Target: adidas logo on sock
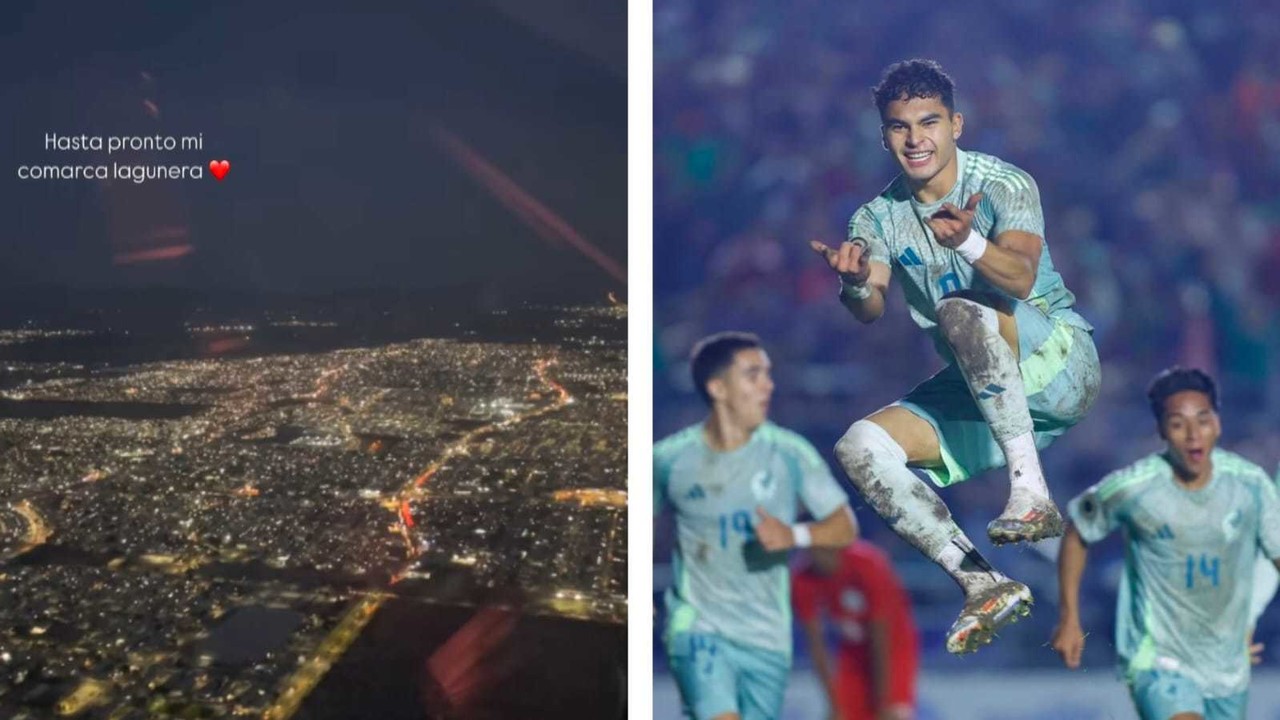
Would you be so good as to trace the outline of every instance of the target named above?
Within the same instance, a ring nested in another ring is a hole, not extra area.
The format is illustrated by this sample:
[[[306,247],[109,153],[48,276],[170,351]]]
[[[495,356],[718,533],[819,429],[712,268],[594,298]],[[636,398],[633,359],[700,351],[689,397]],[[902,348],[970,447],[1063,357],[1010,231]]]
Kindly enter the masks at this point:
[[[993,383],[986,386],[978,395],[978,399],[983,400],[998,396],[1003,393],[1006,389],[996,384]]]

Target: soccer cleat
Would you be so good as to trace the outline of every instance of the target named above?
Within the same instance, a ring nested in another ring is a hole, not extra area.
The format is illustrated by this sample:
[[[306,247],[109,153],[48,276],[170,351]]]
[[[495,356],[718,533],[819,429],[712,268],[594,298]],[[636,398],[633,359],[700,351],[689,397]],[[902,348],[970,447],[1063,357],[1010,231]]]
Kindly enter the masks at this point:
[[[980,646],[990,643],[998,630],[1024,616],[1029,615],[1033,600],[1030,590],[1026,585],[1012,580],[1005,580],[967,599],[960,615],[947,634],[946,647],[949,652],[959,655],[976,651]]]
[[[987,532],[990,540],[995,546],[1015,542],[1034,542],[1055,537],[1060,537],[1064,531],[1061,514],[1051,498],[1027,492],[1013,494],[1002,515],[988,524]]]

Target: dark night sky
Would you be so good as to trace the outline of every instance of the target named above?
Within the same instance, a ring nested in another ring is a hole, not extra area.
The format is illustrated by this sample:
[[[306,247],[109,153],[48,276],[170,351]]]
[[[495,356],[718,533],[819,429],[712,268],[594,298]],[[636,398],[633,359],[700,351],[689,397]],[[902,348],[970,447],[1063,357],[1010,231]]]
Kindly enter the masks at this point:
[[[105,288],[158,284],[182,287],[316,292],[365,287],[426,288],[482,280],[521,286],[534,281],[581,285],[587,299],[624,287],[567,244],[542,239],[453,160],[433,139],[433,126],[455,134],[618,263],[626,263],[626,3],[607,9],[575,0],[548,0],[545,14],[495,0],[484,2],[405,2],[396,11],[341,11],[335,3],[81,3],[77,12],[60,3],[8,3],[0,23],[0,72],[3,76],[0,163],[5,222],[0,231],[0,284],[46,283]],[[151,163],[205,166],[203,181],[18,180],[18,165],[122,162]],[[44,151],[44,133],[101,135],[204,135],[205,151],[122,155]],[[189,243],[195,250],[178,259],[120,264],[118,255]],[[207,162],[228,158],[233,169],[222,184],[208,177]],[[159,108],[158,118],[146,112],[147,99]]]

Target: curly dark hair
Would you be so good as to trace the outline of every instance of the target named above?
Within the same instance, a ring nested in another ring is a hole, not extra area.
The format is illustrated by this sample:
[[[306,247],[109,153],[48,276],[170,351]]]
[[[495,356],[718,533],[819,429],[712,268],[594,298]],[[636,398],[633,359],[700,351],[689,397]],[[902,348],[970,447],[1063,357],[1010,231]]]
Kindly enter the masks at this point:
[[[1208,374],[1198,369],[1191,369],[1175,366],[1159,373],[1150,383],[1147,394],[1151,409],[1158,424],[1162,423],[1165,410],[1165,401],[1171,396],[1179,392],[1189,390],[1204,393],[1208,398],[1211,406],[1216,413],[1219,409],[1218,396],[1215,382]]]
[[[907,100],[913,98],[927,98],[938,97],[951,114],[955,112],[954,101],[955,84],[936,61],[925,59],[912,59],[891,65],[885,69],[879,84],[871,89],[879,113],[883,116],[888,104],[896,100]]]

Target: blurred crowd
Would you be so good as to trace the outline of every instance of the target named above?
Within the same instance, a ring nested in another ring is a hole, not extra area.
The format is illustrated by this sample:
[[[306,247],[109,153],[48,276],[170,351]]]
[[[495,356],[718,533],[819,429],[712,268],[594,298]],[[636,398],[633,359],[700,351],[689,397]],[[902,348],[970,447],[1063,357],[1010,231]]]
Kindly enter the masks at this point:
[[[1203,368],[1218,378],[1222,392],[1224,445],[1274,472],[1280,459],[1280,118],[1280,15],[1259,0],[1226,5],[1180,2],[1010,0],[973,6],[746,0],[655,0],[654,117],[655,438],[700,419],[705,411],[688,378],[687,354],[698,337],[727,328],[759,332],[775,365],[774,420],[803,433],[835,464],[830,449],[851,422],[900,397],[942,365],[927,339],[910,320],[901,294],[891,286],[887,315],[870,327],[859,325],[836,300],[837,279],[806,245],[810,238],[838,244],[852,212],[891,182],[897,167],[881,145],[878,116],[869,90],[887,64],[914,57],[937,59],[957,84],[957,109],[966,116],[961,148],[993,154],[1028,171],[1040,185],[1049,249],[1081,312],[1094,326],[1104,372],[1103,394],[1089,417],[1043,454],[1051,489],[1061,504],[1110,471],[1160,447],[1143,391],[1156,371],[1175,363]],[[1058,656],[1043,648],[1057,615],[1052,547],[1043,552],[998,550],[987,554],[997,566],[1033,586],[1040,603],[1028,629],[1020,626],[970,662],[1054,667]],[[948,662],[939,639],[959,608],[960,596],[943,574],[895,537],[857,497],[853,503],[868,535],[891,552],[917,604],[926,665]],[[1097,662],[1107,658],[1122,549],[1118,538],[1096,549],[1086,576],[1085,627],[1105,639],[1088,649]],[[966,532],[985,543],[985,526],[1002,508],[1009,486],[999,470],[942,493]],[[1273,610],[1261,622],[1258,636],[1280,646],[1280,613]],[[660,537],[655,557],[662,563],[670,551]]]

